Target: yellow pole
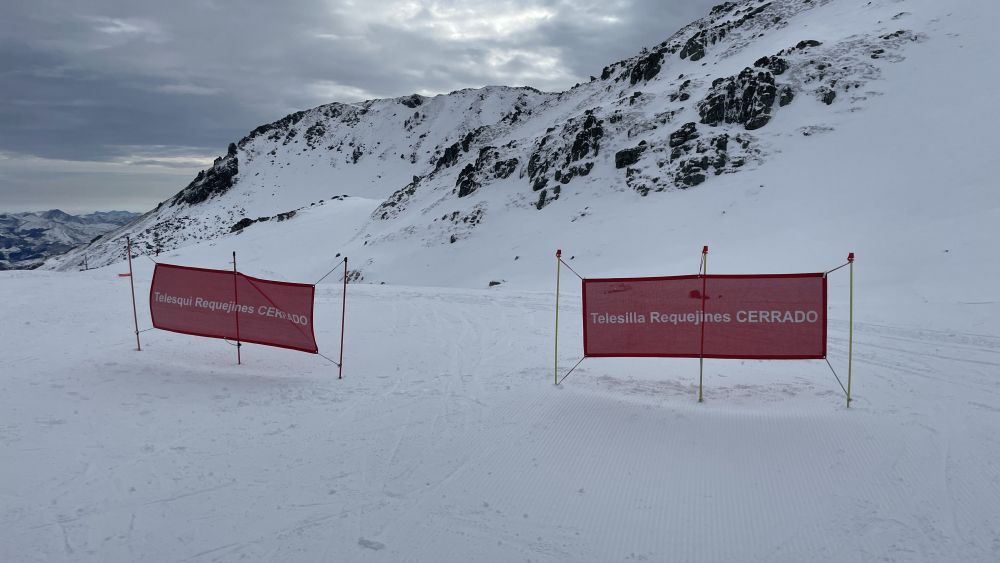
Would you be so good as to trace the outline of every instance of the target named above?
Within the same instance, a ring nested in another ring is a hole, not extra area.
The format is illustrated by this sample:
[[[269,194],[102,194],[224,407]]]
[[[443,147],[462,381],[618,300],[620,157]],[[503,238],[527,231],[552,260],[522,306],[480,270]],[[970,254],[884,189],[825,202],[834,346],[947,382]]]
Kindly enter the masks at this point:
[[[849,320],[848,369],[847,404],[848,409],[852,399],[851,397],[853,346],[853,272],[854,254],[852,251],[848,257],[850,276]]]
[[[558,386],[558,337],[559,319],[558,321],[559,311],[560,283],[561,263],[561,249],[557,249],[556,253],[557,263],[557,275],[556,298],[555,323],[554,356],[554,384]]]

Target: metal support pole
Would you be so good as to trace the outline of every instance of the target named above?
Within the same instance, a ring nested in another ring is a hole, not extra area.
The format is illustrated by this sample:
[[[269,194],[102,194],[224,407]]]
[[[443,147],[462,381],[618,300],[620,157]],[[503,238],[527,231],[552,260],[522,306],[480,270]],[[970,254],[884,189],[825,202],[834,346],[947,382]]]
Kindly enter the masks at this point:
[[[343,379],[343,365],[344,343],[346,316],[346,296],[348,281],[348,267],[347,258],[345,255],[344,260],[344,273],[342,299],[342,320],[340,346],[339,373],[338,379]]]
[[[853,275],[854,253],[850,252],[848,257],[850,277],[849,317],[848,370],[847,399],[847,408],[850,408],[851,400],[852,369],[853,349]]]
[[[555,314],[555,328],[554,351],[554,384],[558,386],[558,340],[559,318],[560,279],[561,267],[561,249],[557,249],[556,253],[557,265],[556,303]]]
[[[241,344],[240,340],[239,317],[238,286],[238,278],[236,258],[236,254],[233,250],[233,262],[234,284],[234,303],[236,306],[235,317],[236,337],[236,341],[238,364],[239,366],[241,363]]]
[[[129,276],[131,288],[134,324],[137,347],[137,351],[141,351],[141,347],[137,319],[137,310],[135,297],[134,280],[131,255],[131,248],[130,239],[127,235],[126,239],[127,243],[127,253],[129,268]]]
[[[705,324],[704,320],[707,285],[707,262],[708,246],[703,246],[702,259],[702,275],[701,310],[702,314],[701,323],[701,341],[699,363],[699,379],[698,402],[703,402],[703,380],[704,348]]]

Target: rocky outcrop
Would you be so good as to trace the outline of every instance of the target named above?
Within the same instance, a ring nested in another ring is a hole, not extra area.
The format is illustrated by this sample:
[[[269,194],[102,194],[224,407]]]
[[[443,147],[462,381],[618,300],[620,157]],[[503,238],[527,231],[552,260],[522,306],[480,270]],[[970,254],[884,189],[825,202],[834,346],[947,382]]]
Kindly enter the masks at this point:
[[[453,244],[467,237],[483,219],[485,214],[485,209],[482,204],[477,204],[470,212],[455,211],[434,219],[433,223],[441,223],[445,225],[444,229],[448,242]]]
[[[698,32],[689,38],[681,50],[679,55],[681,59],[689,59],[692,61],[697,61],[701,59],[705,56],[705,50],[708,45],[709,37],[715,38],[715,35],[710,35],[704,30]],[[726,29],[722,28],[718,31],[724,37]]]
[[[601,138],[604,136],[603,121],[597,118],[594,114],[593,110],[587,110],[585,114],[584,122],[575,137],[568,156],[567,163],[578,161],[588,156],[598,156]]]
[[[239,145],[241,148],[259,137],[267,137],[268,140],[275,141],[282,139],[282,137],[288,138],[289,131],[293,131],[293,127],[306,116],[307,111],[299,111],[288,115],[277,121],[257,127],[249,134],[239,141]]]
[[[697,105],[702,124],[715,125],[722,123],[743,125],[747,130],[759,129],[770,121],[772,108],[776,99],[777,90],[773,74],[769,71],[757,71],[746,67],[740,74],[734,77],[716,79],[705,99]]]
[[[677,166],[673,175],[674,183],[682,189],[692,187],[703,183],[709,173],[720,174],[725,172],[730,161],[728,150],[731,137],[726,133],[700,140],[696,132],[692,135],[687,135],[685,142],[672,147],[670,159]],[[745,164],[741,159],[733,159],[732,165],[735,169]],[[743,148],[749,148],[748,140]]]
[[[422,97],[416,94],[407,97],[401,98],[397,101],[403,105],[412,109],[422,105],[423,101]]]
[[[482,148],[475,162],[467,164],[459,174],[456,181],[455,192],[460,198],[470,195],[480,188],[485,183],[498,179],[504,179],[508,177],[516,170],[518,163],[518,158],[501,159],[501,151],[494,147],[488,146]]]
[[[201,203],[211,198],[225,193],[233,187],[235,178],[239,172],[239,167],[236,144],[231,143],[226,156],[217,158],[210,169],[201,171],[191,183],[172,198],[170,205],[175,206],[180,204],[193,205]]]
[[[696,123],[690,122],[683,125],[668,136],[666,143],[650,144],[644,142],[634,148],[619,152],[623,157],[615,163],[619,169],[625,168],[626,185],[644,195],[654,191],[661,191],[672,188],[685,189],[702,184],[709,176],[734,172],[748,163],[759,159],[759,151],[754,148],[753,139],[748,135],[731,135],[727,133],[716,134],[711,131],[700,131]],[[650,154],[642,163],[655,161],[656,167],[641,167],[638,154]]]
[[[230,227],[230,232],[240,232],[244,229],[256,223],[269,221],[273,219],[278,222],[281,222],[289,219],[295,216],[297,212],[298,211],[294,210],[283,213],[279,213],[273,217],[269,216],[258,217],[257,219],[245,218],[242,219]]]
[[[456,163],[462,153],[461,145],[460,141],[455,143],[447,147],[441,157],[437,161],[435,167],[435,172],[444,168],[450,167]]]
[[[630,83],[633,85],[641,81],[648,81],[654,78],[660,72],[663,55],[659,50],[642,57],[635,63],[630,72],[629,77]]]
[[[670,134],[668,143],[671,148],[682,145],[693,139],[698,137],[697,127],[694,122],[690,122],[684,124],[681,128]]]
[[[741,17],[735,20],[727,20],[715,26],[700,30],[688,38],[681,49],[679,55],[681,59],[688,59],[692,61],[699,61],[705,56],[707,48],[719,42],[727,36],[732,30],[740,28],[764,12],[770,7],[772,3],[766,3],[759,6],[749,6]],[[710,13],[710,17],[721,18],[739,5],[730,1],[723,4],[715,6]],[[772,23],[779,23],[778,22],[772,19]],[[737,9],[733,14],[739,13]]]
[[[454,143],[446,148],[443,154],[437,160],[435,164],[434,172],[450,167],[457,163],[463,153],[468,152],[476,140],[486,131],[487,127],[480,127],[464,135],[461,140]]]
[[[372,216],[382,220],[388,220],[397,216],[406,209],[406,206],[416,193],[419,186],[424,179],[424,176],[413,176],[412,181],[392,194],[375,210]]]
[[[777,56],[765,56],[754,62],[754,67],[768,70],[775,76],[783,74],[789,67],[788,61]]]
[[[615,165],[617,169],[625,168],[638,162],[640,157],[647,147],[646,141],[642,141],[638,146],[631,148],[618,151],[615,156]]]

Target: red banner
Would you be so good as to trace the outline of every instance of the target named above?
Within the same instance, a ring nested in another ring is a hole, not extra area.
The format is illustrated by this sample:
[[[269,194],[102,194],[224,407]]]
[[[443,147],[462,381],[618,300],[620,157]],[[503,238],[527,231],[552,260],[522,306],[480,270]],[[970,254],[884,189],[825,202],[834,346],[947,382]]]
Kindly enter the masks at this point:
[[[150,293],[150,311],[154,328],[193,335],[228,339],[286,348],[313,353],[318,352],[313,329],[313,308],[315,287],[311,285],[259,279],[231,271],[187,267],[158,263],[155,268]]]
[[[750,359],[821,359],[826,357],[827,292],[826,277],[821,273],[802,274],[685,276],[640,278],[586,279],[583,283],[584,355],[590,357],[694,357]]]

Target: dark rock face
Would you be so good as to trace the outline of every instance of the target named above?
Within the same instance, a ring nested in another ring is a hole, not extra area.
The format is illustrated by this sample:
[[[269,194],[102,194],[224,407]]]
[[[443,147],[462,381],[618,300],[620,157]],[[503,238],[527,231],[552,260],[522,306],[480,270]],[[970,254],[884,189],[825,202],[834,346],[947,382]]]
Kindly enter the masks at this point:
[[[493,169],[494,176],[498,179],[504,179],[509,177],[516,170],[519,163],[518,158],[511,158],[506,160],[495,162]]]
[[[374,211],[373,216],[377,217],[382,220],[388,220],[395,217],[406,208],[406,205],[415,194],[424,177],[415,175],[410,183],[395,192]]]
[[[248,227],[256,222],[256,220],[248,218],[244,218],[230,227],[230,232],[234,232],[242,230]]]
[[[707,44],[706,34],[703,30],[698,32],[688,39],[684,46],[681,50],[679,55],[681,59],[685,59],[690,58],[691,61],[697,61],[704,57]]]
[[[238,161],[234,144],[230,144],[230,152],[224,157],[217,158],[210,169],[201,171],[191,183],[172,198],[170,206],[181,204],[194,205],[205,201],[211,198],[225,193],[233,187],[235,178],[239,172]]]
[[[287,212],[279,213],[273,217],[267,216],[259,217],[256,219],[244,218],[232,225],[229,232],[231,233],[243,230],[251,225],[256,223],[270,221],[272,218],[279,222],[287,220],[295,216],[297,212],[295,209]]]
[[[590,155],[592,150],[594,157],[599,153],[600,141],[604,134],[603,126],[603,121],[595,117],[592,110],[588,110],[585,120],[573,143],[566,163],[574,162],[582,159]]]
[[[464,214],[460,211],[456,211],[446,214],[439,218],[434,219],[434,223],[440,222],[445,223],[449,243],[453,244],[467,237],[470,232],[483,221],[485,210],[481,205],[477,205],[470,211]]]
[[[824,86],[818,89],[817,92],[822,102],[830,106],[836,98],[837,94],[835,90],[832,88]]]
[[[456,164],[461,154],[461,146],[460,142],[456,142],[445,149],[444,153],[442,155],[437,161],[435,167],[435,172],[443,168],[449,167]]]
[[[468,133],[460,140],[447,147],[442,155],[436,162],[434,171],[436,172],[444,168],[447,168],[457,163],[462,153],[469,151],[473,144],[477,139],[487,128],[481,127]]]
[[[571,118],[561,125],[549,128],[544,135],[535,145],[521,176],[527,175],[533,191],[540,192],[539,199],[535,206],[540,209],[558,198],[561,192],[561,184],[566,184],[574,178],[588,175],[594,166],[593,162],[578,164],[573,163],[599,155],[601,142],[605,134],[603,120],[597,118],[592,109],[584,112],[583,116]],[[549,180],[553,180],[557,183],[553,187]]]
[[[739,4],[736,2],[724,2],[724,3],[711,7],[710,15],[720,15],[729,12]]]
[[[698,61],[705,56],[707,47],[715,44],[727,36],[730,31],[741,27],[770,8],[771,3],[766,3],[751,9],[748,9],[745,14],[738,19],[730,21],[705,29],[700,30],[687,39],[679,54],[681,59],[688,59],[692,61]],[[733,10],[738,4],[734,2],[728,2],[714,7],[710,13],[711,16],[720,16]]]
[[[458,197],[465,197],[473,193],[491,180],[508,178],[516,169],[518,164],[518,158],[500,159],[501,153],[496,147],[488,146],[481,148],[475,163],[469,163],[460,172],[456,181],[456,188]]]
[[[475,179],[476,166],[471,163],[465,166],[458,176],[456,183],[458,197],[461,198],[469,195],[476,191],[482,185]]]
[[[718,175],[745,165],[745,159],[741,156],[730,157],[730,149],[732,141],[746,152],[750,147],[750,139],[742,136],[731,137],[726,133],[711,137],[701,138],[696,131],[689,131],[684,137],[684,143],[673,145],[670,157],[671,162],[677,166],[673,176],[673,181],[677,187],[684,189],[698,185],[705,181],[709,172]],[[694,123],[689,123],[683,128],[693,127]]]
[[[540,187],[544,187],[545,182],[538,188],[539,180],[547,180],[544,176],[552,164],[545,159],[545,155],[541,152],[546,142],[547,136],[540,141],[536,150],[530,157],[526,169],[529,179],[533,181],[535,186],[534,190],[537,191]]]
[[[638,146],[620,151],[617,152],[615,156],[615,165],[617,169],[624,168],[633,164],[637,163],[647,146],[645,141],[642,141]]]
[[[741,4],[734,2],[725,2],[714,7],[709,15],[717,17],[725,21],[714,26],[702,29],[687,39],[680,51],[680,58],[699,62],[705,55],[705,51],[710,45],[714,45],[724,38],[731,32],[736,29],[744,26],[753,19],[767,11],[771,6],[770,2],[754,7],[750,7],[743,3],[745,13],[737,19],[731,20],[720,17],[731,12],[735,15],[741,13],[742,10],[732,11]],[[776,23],[780,20],[772,20]]]
[[[670,101],[685,101],[690,98],[690,94],[689,89],[692,84],[692,80],[685,80],[678,88],[678,90],[669,96]]]
[[[697,126],[693,121],[685,124],[678,130],[670,134],[668,143],[670,147],[677,147],[686,143],[689,141],[698,137]]]
[[[748,130],[758,129],[769,122],[773,105],[775,101],[777,92],[773,75],[768,71],[756,71],[747,67],[738,76],[716,80],[706,98],[697,105],[702,123],[714,126],[723,123],[740,123]]]
[[[786,60],[776,56],[770,57],[766,56],[759,59],[754,63],[754,67],[767,69],[774,75],[781,75],[789,68],[789,64]]]
[[[814,40],[803,40],[798,43],[795,47],[795,49],[802,50],[808,49],[808,48],[822,45],[822,42]]]
[[[485,131],[486,127],[480,127],[475,130],[471,131],[464,136],[461,142],[462,150],[468,152],[473,142]]]
[[[567,184],[574,178],[580,176],[587,176],[593,168],[594,164],[593,162],[586,162],[585,164],[577,166],[572,166],[562,171],[556,171],[555,178],[558,181],[562,184]]]
[[[414,94],[408,97],[400,99],[399,102],[403,105],[412,109],[422,105],[423,101],[421,97],[416,94]]]
[[[327,130],[323,123],[315,123],[305,130],[304,137],[309,148],[315,148],[321,143],[323,138],[327,131]]]
[[[709,176],[735,172],[750,160],[757,161],[760,151],[753,147],[753,138],[748,135],[713,134],[711,128],[703,127],[699,131],[699,125],[689,121],[670,134],[665,141],[643,143],[633,148],[617,153],[616,165],[618,169],[625,168],[625,184],[644,196],[653,191],[661,191],[671,188],[687,189],[705,182]],[[640,154],[648,154],[644,161]]]
[[[639,59],[633,67],[629,75],[630,83],[634,85],[640,81],[648,81],[655,77],[660,71],[663,54],[657,50]]]
[[[547,190],[544,189],[543,188],[539,194],[539,197],[535,205],[536,209],[541,210],[549,203],[547,199]]]
[[[789,86],[785,85],[780,88],[779,95],[779,107],[783,107],[789,104],[793,101],[795,95],[793,89]]]
[[[286,136],[286,142],[287,136],[293,126],[299,122],[308,113],[305,111],[299,111],[288,115],[277,121],[257,127],[248,135],[239,141],[239,146],[242,147],[258,137],[268,134],[268,138],[273,141],[279,140],[282,136]],[[291,131],[293,135],[295,131]]]

